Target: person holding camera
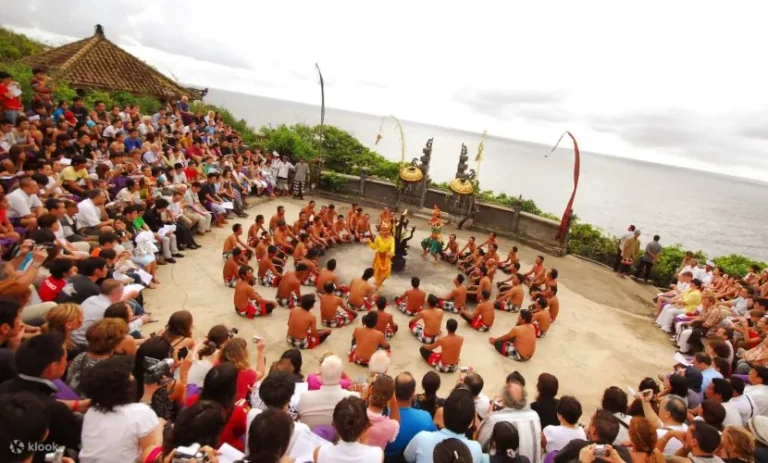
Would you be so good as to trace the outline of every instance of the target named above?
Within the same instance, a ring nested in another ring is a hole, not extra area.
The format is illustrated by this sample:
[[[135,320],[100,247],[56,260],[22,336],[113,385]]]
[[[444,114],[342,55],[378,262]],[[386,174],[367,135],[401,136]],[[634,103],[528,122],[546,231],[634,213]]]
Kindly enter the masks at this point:
[[[617,453],[618,458],[626,463],[633,463],[628,449],[621,445],[611,446],[619,432],[619,422],[610,412],[600,409],[592,417],[587,430],[587,440],[581,439],[573,439],[554,457],[554,463],[565,463],[577,460],[581,463],[592,463],[602,457],[611,458],[612,453]]]

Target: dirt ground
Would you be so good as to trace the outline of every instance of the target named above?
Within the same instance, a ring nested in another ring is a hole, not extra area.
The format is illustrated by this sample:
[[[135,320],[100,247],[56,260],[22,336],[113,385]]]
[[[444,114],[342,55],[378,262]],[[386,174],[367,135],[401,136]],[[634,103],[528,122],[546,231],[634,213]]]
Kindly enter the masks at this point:
[[[604,267],[569,256],[561,258],[546,256],[545,266],[559,269],[560,315],[544,339],[539,341],[535,355],[529,362],[520,363],[504,358],[495,351],[487,338],[503,335],[514,326],[518,315],[498,312],[494,325],[489,333],[477,333],[460,320],[459,334],[465,337],[461,365],[471,366],[484,377],[486,394],[492,396],[501,388],[508,373],[517,370],[526,377],[529,400],[534,400],[536,379],[541,372],[555,374],[560,380],[560,395],[573,394],[582,402],[585,418],[598,407],[603,390],[610,385],[637,388],[638,381],[647,376],[654,377],[670,365],[674,351],[667,339],[649,323],[650,305],[646,302],[653,294],[653,290],[629,280],[622,280]],[[245,320],[234,312],[233,290],[223,285],[221,248],[231,229],[217,229],[199,240],[204,248],[189,252],[177,264],[160,267],[158,277],[163,283],[160,289],[144,291],[147,306],[162,322],[145,326],[145,332],[158,330],[174,310],[189,310],[194,316],[194,335],[201,338],[215,324],[238,327],[240,337],[250,340],[255,333],[267,339],[267,363],[274,361],[289,347],[285,340],[288,309],[278,308],[267,318]],[[386,280],[382,293],[389,298],[399,295],[410,286],[410,276],[420,276],[424,291],[444,295],[449,292],[456,269],[444,263],[435,265],[421,257],[420,241],[429,234],[426,221],[415,218],[410,221],[416,228],[405,271]],[[407,370],[419,378],[430,369],[418,353],[419,342],[407,331],[408,317],[390,308],[402,330],[392,339],[392,362],[390,374]],[[370,265],[374,254],[365,246],[358,243],[334,247],[323,259],[334,258],[338,261],[337,275],[346,283]],[[304,375],[316,371],[318,359],[324,352],[333,351],[345,359],[354,325],[335,330],[327,341],[317,349],[304,351]],[[263,214],[268,221],[278,205],[284,205],[287,217],[293,222],[304,203],[290,199],[282,199],[254,205],[248,211],[251,217],[237,220],[247,229],[257,214]],[[500,253],[506,253],[511,246],[518,246],[523,271],[529,270],[538,251],[510,240],[500,239]],[[443,375],[442,394],[447,394],[457,380],[457,373]],[[448,226],[443,233],[456,233],[460,242],[475,234]],[[345,369],[352,378],[365,375],[365,369],[349,363]],[[257,286],[257,290],[266,298],[274,300],[275,290]],[[349,205],[336,202],[337,209],[345,213]],[[329,201],[318,198],[318,208]],[[255,346],[251,344],[251,357],[255,360]],[[368,210],[374,218],[379,211]]]

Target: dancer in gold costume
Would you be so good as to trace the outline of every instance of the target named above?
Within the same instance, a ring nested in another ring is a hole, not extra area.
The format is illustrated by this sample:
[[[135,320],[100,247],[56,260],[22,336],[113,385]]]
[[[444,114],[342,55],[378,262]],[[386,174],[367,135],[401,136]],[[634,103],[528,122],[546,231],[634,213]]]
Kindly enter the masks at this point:
[[[385,279],[388,278],[391,272],[391,264],[395,249],[395,244],[394,239],[391,235],[391,226],[390,222],[383,222],[379,231],[380,233],[368,246],[376,252],[373,262],[373,266],[376,289],[380,289]]]

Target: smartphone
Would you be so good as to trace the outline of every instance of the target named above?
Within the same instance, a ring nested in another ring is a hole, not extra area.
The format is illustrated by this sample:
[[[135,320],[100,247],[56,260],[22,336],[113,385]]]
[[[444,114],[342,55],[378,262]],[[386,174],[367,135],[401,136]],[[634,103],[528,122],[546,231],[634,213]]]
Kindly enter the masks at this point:
[[[637,393],[632,387],[627,387],[627,390],[631,398],[632,396],[632,398],[636,397]]]

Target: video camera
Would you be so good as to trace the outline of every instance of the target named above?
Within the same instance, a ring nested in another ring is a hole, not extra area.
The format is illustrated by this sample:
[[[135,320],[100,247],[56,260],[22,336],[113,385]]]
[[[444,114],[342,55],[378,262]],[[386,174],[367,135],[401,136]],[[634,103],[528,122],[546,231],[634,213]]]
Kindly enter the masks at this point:
[[[201,446],[196,443],[189,446],[180,446],[176,448],[172,463],[205,463],[209,461],[208,457],[204,452],[200,451]]]
[[[144,369],[144,382],[148,384],[153,384],[158,383],[165,377],[167,378],[172,376],[171,369],[174,363],[173,358],[167,358],[161,360],[149,357],[145,357],[144,362],[145,362]]]
[[[237,328],[233,327],[229,330],[228,334],[230,339],[234,338],[239,332],[239,331]]]

